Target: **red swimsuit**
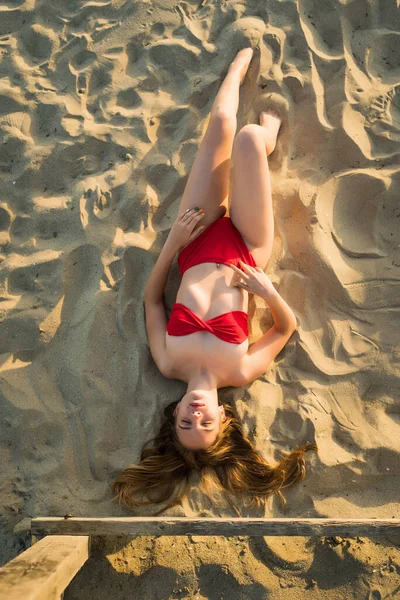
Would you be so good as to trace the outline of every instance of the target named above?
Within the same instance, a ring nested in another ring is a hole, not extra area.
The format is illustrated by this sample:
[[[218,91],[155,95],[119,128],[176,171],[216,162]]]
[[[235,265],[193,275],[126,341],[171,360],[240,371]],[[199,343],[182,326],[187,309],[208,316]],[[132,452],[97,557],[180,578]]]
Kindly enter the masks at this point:
[[[221,217],[212,223],[194,240],[182,249],[178,257],[178,262],[182,277],[186,270],[196,265],[207,262],[215,262],[221,264],[232,264],[240,268],[239,259],[252,266],[257,266],[240,233],[234,225],[229,217]],[[175,303],[167,326],[167,333],[172,336],[181,336],[200,331],[208,331],[224,341],[237,344],[242,343],[248,336],[248,314],[242,311],[235,311],[224,313],[205,321],[196,315],[187,307],[179,303]]]

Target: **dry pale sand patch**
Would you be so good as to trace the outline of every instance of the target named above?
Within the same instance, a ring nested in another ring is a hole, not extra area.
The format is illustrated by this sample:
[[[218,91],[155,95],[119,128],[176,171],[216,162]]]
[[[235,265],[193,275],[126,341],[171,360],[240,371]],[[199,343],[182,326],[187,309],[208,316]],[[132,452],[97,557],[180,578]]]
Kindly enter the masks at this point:
[[[258,48],[242,89],[238,126],[255,121],[269,93],[279,94],[289,108],[271,164],[277,235],[268,271],[298,317],[299,328],[270,371],[244,390],[224,390],[223,397],[235,406],[251,438],[270,460],[307,441],[318,443],[319,454],[307,457],[309,472],[304,483],[287,493],[290,516],[398,517],[400,430],[399,377],[399,324],[400,208],[399,204],[400,110],[399,12],[395,0],[382,2],[319,0],[140,2],[134,1],[22,0],[0,3],[0,234],[1,254],[0,331],[1,565],[29,546],[24,517],[46,515],[118,516],[128,513],[111,502],[110,482],[123,468],[138,459],[142,444],[155,433],[162,409],[182,393],[183,384],[163,379],[150,357],[143,320],[143,288],[172,223],[216,93],[229,64],[239,48],[249,45]],[[97,551],[68,588],[65,598],[116,597],[166,598],[356,598],[372,600],[400,596],[398,539],[386,539],[380,545],[365,539],[141,539],[98,540]],[[218,497],[211,506],[196,487],[182,507],[167,514],[232,515],[231,509]],[[253,340],[271,324],[262,302],[251,302]],[[171,307],[180,277],[174,264],[166,296],[167,308]],[[265,515],[283,515],[279,503],[271,500]]]

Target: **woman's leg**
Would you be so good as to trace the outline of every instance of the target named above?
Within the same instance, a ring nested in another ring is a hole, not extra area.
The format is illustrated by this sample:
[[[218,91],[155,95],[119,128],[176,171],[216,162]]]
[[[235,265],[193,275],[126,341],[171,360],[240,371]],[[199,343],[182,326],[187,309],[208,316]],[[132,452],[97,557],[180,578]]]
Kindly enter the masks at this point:
[[[239,51],[229,67],[228,72],[214,100],[212,107],[206,132],[202,140],[186,184],[179,208],[179,214],[190,208],[197,206],[205,211],[205,215],[201,222],[205,227],[225,213],[228,203],[230,164],[233,142],[237,125],[236,115],[239,103],[239,90],[249,66],[253,53],[252,48],[246,48]]]
[[[238,133],[235,140],[232,157],[234,168],[232,194],[230,209],[230,216],[233,223],[237,228],[251,251],[258,266],[265,268],[271,252],[274,234],[274,222],[269,169],[267,156],[272,153],[275,147],[277,135],[281,124],[281,119],[276,111],[268,110],[261,113],[260,118],[260,125],[254,124],[249,124],[243,127]]]

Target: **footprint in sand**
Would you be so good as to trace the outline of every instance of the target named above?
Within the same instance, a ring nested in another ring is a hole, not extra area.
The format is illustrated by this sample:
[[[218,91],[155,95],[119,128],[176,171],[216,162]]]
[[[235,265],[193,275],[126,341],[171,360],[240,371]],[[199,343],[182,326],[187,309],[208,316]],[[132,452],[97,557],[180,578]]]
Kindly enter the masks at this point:
[[[111,215],[114,209],[112,196],[112,192],[108,190],[103,191],[98,184],[95,189],[96,190],[89,189],[81,196],[80,203],[80,215],[82,224],[85,229],[89,226],[90,220],[90,216],[93,215],[98,219],[102,221]]]
[[[315,204],[316,211],[320,224],[332,232],[333,239],[342,252],[351,257],[379,258],[385,256],[386,250],[381,238],[378,227],[383,218],[385,193],[388,188],[389,182],[381,175],[377,176],[372,169],[369,173],[352,171],[331,178],[319,189]],[[334,198],[334,203],[327,201],[328,198]]]
[[[90,95],[90,85],[92,72],[94,69],[96,62],[97,56],[94,52],[84,49],[73,56],[69,63],[69,68],[76,78],[76,92],[84,103],[85,105],[87,96]]]
[[[391,98],[394,94],[394,90],[390,90],[387,94],[382,94],[372,99],[370,106],[370,112],[367,118],[370,124],[372,124],[385,115],[386,112],[390,103]]]
[[[27,113],[23,112],[13,112],[0,117],[0,129],[4,131],[10,131],[11,134],[13,129],[17,129],[21,133],[26,136],[30,136],[31,118]]]
[[[43,169],[44,179],[49,188],[52,184],[56,190],[62,187],[71,185],[72,181],[91,175],[103,173],[109,169],[118,154],[119,146],[111,141],[107,142],[100,140],[88,135],[83,141],[77,141],[73,144],[69,143],[67,144],[61,143],[55,146],[51,154],[48,156],[43,165]],[[74,127],[79,127],[78,122],[69,124]],[[60,163],[64,168],[59,169]]]
[[[201,63],[205,53],[199,45],[204,47],[209,52],[213,51],[213,73],[220,74],[220,78],[226,74],[227,68],[233,60],[240,49],[249,46],[255,47],[259,44],[265,29],[265,21],[257,17],[245,17],[236,20],[219,31],[214,42],[212,33],[207,20],[203,21],[204,25],[204,31],[201,35],[187,36],[187,39],[170,39],[159,40],[148,46],[149,60],[157,70],[158,76],[164,87],[169,85],[169,77],[179,76],[181,79],[184,73],[190,78],[201,70]],[[196,93],[201,93],[201,87],[210,85],[210,81],[205,79],[203,84],[196,89]],[[193,29],[185,17],[183,21],[186,27]],[[136,52],[134,61],[138,61],[140,57]],[[200,84],[202,77],[196,84]],[[184,13],[180,10],[182,18]]]
[[[34,146],[33,140],[30,136],[31,118],[26,112],[13,112],[0,117],[0,172],[4,175],[12,178],[17,176],[29,159],[29,154]]]
[[[370,112],[366,117],[374,133],[395,142],[400,142],[400,86],[395,86],[384,93],[372,99],[370,106]]]
[[[134,109],[138,107],[142,104],[142,100],[140,96],[133,87],[129,87],[129,88],[122,90],[118,93],[117,98],[116,104],[124,109],[130,110]]]
[[[2,207],[0,207],[0,232],[8,232],[10,225],[11,221],[11,217],[9,212],[8,212],[6,208]]]
[[[344,131],[352,141],[361,151],[364,156],[370,160],[385,159],[398,156],[400,152],[399,144],[400,138],[400,120],[399,116],[400,96],[400,87],[395,87],[377,95],[376,92],[368,92],[359,97],[358,108],[354,109],[353,105],[347,104],[343,107],[342,122]]]
[[[33,218],[27,216],[17,215],[14,219],[10,228],[10,240],[13,245],[17,245],[20,247],[27,241],[31,239],[35,232],[35,222]]]
[[[165,39],[154,43],[149,49],[149,53],[150,61],[159,68],[164,69],[169,75],[182,77],[188,73],[194,73],[199,71],[199,58],[201,54],[201,50],[188,44],[183,40],[172,39],[174,40]]]
[[[38,349],[40,345],[40,334],[39,325],[32,316],[27,316],[21,315],[3,319],[0,323],[0,354],[9,353],[15,353],[23,351],[27,354],[27,351],[34,351]],[[32,354],[28,360],[32,360]]]
[[[298,4],[299,18],[303,31],[310,49],[319,57],[327,60],[336,59],[343,57],[342,26],[340,19],[340,5],[334,0],[300,0]]]
[[[120,332],[125,339],[134,340],[138,343],[148,346],[148,342],[143,315],[143,296],[148,275],[154,263],[150,252],[141,248],[132,246],[124,252],[123,260],[125,273],[122,284],[118,292],[117,309],[117,324]]]
[[[79,137],[83,133],[84,129],[84,125],[85,121],[83,116],[75,115],[65,115],[61,120],[61,124],[65,131],[72,137]]]
[[[86,49],[79,52],[73,56],[69,63],[70,68],[71,72],[77,75],[78,74],[89,69],[93,64],[96,61],[97,55],[93,52]]]
[[[57,51],[60,45],[60,39],[56,33],[51,30],[46,28],[36,22],[32,26],[22,28],[19,33],[18,44],[18,51],[27,65],[34,67],[48,62],[53,54]]]
[[[352,38],[347,41],[348,51],[346,55],[347,63],[346,75],[347,79],[346,93],[349,103],[344,106],[343,115],[343,127],[346,133],[360,149],[368,159],[387,158],[399,154],[400,128],[400,89],[399,46],[400,34],[392,32],[387,34],[377,31],[371,36],[366,36],[364,29],[356,32]]]
[[[62,292],[64,295],[64,301],[62,311],[62,325],[65,329],[68,327],[84,321],[94,313],[95,302],[94,301],[104,270],[99,250],[95,246],[88,244],[80,246],[71,252],[64,260],[64,267],[62,281]],[[83,337],[86,334],[82,332]]]
[[[381,135],[384,135],[383,131],[386,130],[388,139],[392,139],[398,141],[400,140],[400,84],[392,87],[387,87],[377,91],[373,86],[365,91],[359,88],[353,97],[359,101],[359,109],[365,118],[365,125],[375,131],[378,125],[382,131]]]
[[[33,21],[33,15],[35,8],[36,0],[12,0],[10,1],[1,3],[0,10],[1,17],[0,22],[0,36],[8,35],[11,31],[13,32],[21,30],[27,22]]]
[[[96,217],[101,220],[105,219],[111,214],[113,210],[112,193],[109,191],[102,191],[99,186],[97,186],[94,202],[93,208],[93,212]]]
[[[399,283],[394,277],[395,272],[391,262],[398,243],[397,209],[397,196],[395,186],[390,185],[390,177],[371,169],[367,172],[350,171],[329,180],[319,188],[315,203],[315,207],[319,224],[314,233],[314,241],[320,254],[338,278],[351,303],[363,309],[389,309],[398,306]],[[327,198],[334,198],[334,202],[328,202]]]
[[[264,20],[258,17],[245,17],[239,19],[228,25],[220,31],[216,40],[216,44],[218,52],[213,59],[214,63],[213,71],[225,75],[227,68],[236,56],[239,50],[246,47],[259,48],[263,46],[262,41],[262,37],[265,33],[266,27]],[[252,63],[247,74],[247,79],[251,71],[255,56],[253,56]]]
[[[59,287],[59,280],[62,269],[61,261],[59,257],[61,253],[53,250],[47,250],[32,254],[21,261],[22,265],[10,271],[7,278],[7,291],[11,294],[17,296],[24,295],[31,293],[45,301],[49,301],[48,294],[48,290],[58,291]]]
[[[398,84],[400,77],[400,33],[395,32],[383,33],[379,31],[373,38],[367,50],[366,57],[366,68],[371,77],[376,79],[385,84]]]

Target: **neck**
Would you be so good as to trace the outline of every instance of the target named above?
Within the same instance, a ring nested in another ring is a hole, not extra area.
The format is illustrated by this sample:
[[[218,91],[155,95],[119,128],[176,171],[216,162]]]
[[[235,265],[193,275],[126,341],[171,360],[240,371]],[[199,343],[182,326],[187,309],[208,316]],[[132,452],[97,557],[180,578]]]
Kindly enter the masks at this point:
[[[200,368],[191,374],[188,382],[187,393],[197,389],[206,390],[208,391],[217,389],[217,381],[214,373],[205,368]]]

